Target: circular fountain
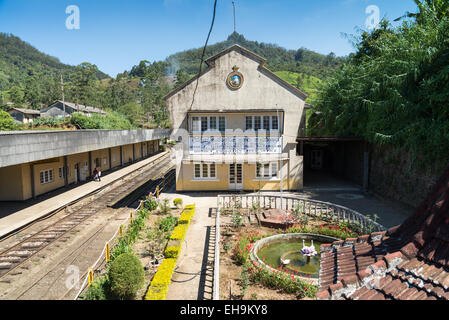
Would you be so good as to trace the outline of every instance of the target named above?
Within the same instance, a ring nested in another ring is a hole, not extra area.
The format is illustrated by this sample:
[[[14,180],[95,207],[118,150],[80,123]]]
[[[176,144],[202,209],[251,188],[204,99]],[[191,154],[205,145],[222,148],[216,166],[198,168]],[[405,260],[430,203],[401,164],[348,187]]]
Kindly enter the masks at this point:
[[[340,239],[321,235],[309,234],[282,234],[258,240],[253,247],[251,253],[251,259],[260,265],[264,265],[268,268],[274,271],[280,267],[284,270],[294,274],[301,279],[313,280],[311,282],[318,282],[320,261],[320,245],[327,243],[331,243]]]

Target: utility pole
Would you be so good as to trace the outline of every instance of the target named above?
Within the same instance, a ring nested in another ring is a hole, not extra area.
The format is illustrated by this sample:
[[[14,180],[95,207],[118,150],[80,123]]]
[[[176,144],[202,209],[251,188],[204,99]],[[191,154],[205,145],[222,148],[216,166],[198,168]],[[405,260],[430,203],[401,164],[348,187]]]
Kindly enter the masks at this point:
[[[235,7],[235,3],[236,2],[232,1],[233,6],[234,18],[234,32],[236,32],[236,14]]]
[[[63,105],[64,119],[66,116],[65,99],[64,90],[64,85],[62,71],[61,69],[60,72],[61,85],[62,95]]]

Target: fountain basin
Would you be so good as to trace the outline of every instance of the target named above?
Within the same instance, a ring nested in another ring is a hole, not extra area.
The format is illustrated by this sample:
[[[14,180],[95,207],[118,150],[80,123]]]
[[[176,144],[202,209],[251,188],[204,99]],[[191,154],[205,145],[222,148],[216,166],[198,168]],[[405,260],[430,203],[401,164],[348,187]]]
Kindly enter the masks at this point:
[[[272,271],[276,271],[282,265],[281,261],[290,260],[289,264],[283,265],[283,269],[290,273],[296,274],[295,278],[302,280],[312,281],[314,284],[318,284],[320,260],[320,245],[327,243],[331,243],[340,239],[322,235],[310,234],[299,234],[285,234],[277,235],[259,240],[253,247],[250,254],[252,261],[264,266]],[[313,239],[315,249],[318,254],[312,257],[307,257],[299,253],[303,247],[303,239],[306,246],[310,246]]]

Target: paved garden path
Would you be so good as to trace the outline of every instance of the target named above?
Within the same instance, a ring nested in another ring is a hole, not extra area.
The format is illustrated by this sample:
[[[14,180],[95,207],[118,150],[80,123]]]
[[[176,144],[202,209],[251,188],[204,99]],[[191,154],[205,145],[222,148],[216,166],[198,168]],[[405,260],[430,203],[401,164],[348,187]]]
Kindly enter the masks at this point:
[[[212,300],[213,276],[214,247],[215,237],[215,213],[213,213],[211,208],[215,208],[217,204],[217,199],[214,193],[185,193],[181,194],[171,193],[164,194],[161,198],[182,198],[184,205],[195,203],[196,207],[195,215],[187,232],[186,238],[172,279],[172,283],[169,288],[167,296],[167,300]]]

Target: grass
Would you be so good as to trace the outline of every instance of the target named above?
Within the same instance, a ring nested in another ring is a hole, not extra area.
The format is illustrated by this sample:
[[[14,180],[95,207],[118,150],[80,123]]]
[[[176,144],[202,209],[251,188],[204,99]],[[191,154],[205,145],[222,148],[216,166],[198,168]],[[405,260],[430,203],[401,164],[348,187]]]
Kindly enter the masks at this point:
[[[312,76],[308,76],[303,73],[299,73],[287,71],[279,71],[275,72],[275,74],[285,81],[296,87],[297,85],[297,80],[299,76],[302,80],[302,85],[300,86],[300,90],[309,95],[316,93],[322,81],[321,80],[317,78]]]

